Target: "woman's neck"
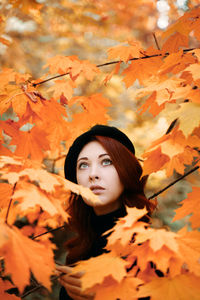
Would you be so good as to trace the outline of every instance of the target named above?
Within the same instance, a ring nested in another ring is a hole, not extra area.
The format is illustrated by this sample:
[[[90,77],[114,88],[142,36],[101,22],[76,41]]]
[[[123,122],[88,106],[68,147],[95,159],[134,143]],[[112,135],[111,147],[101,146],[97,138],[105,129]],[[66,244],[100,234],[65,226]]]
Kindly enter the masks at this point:
[[[118,200],[108,204],[107,205],[97,206],[93,208],[96,215],[98,216],[107,214],[112,212],[120,208],[121,206],[121,201],[119,198]]]

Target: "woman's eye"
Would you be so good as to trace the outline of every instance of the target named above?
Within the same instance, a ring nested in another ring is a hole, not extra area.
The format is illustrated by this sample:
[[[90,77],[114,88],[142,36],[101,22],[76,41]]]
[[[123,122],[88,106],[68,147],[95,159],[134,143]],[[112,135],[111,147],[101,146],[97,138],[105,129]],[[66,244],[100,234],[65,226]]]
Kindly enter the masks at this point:
[[[103,165],[111,165],[112,163],[113,162],[109,159],[104,159],[102,162]]]
[[[83,162],[79,164],[78,168],[80,169],[84,169],[88,167],[88,164],[85,162]]]

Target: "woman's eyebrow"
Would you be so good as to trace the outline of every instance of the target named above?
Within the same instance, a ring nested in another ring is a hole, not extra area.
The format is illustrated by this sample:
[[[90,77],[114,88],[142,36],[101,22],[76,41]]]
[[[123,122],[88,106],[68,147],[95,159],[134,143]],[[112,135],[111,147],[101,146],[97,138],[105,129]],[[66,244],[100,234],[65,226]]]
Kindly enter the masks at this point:
[[[99,157],[100,158],[107,155],[108,156],[110,155],[107,153],[103,153],[105,154],[100,154]]]
[[[77,162],[81,160],[88,160],[88,157],[82,157],[78,159]],[[108,156],[110,155],[106,153],[102,153],[104,154],[100,154],[98,158],[100,158],[107,155]]]
[[[88,158],[86,157],[82,157],[78,159],[77,162],[81,160],[88,160]]]

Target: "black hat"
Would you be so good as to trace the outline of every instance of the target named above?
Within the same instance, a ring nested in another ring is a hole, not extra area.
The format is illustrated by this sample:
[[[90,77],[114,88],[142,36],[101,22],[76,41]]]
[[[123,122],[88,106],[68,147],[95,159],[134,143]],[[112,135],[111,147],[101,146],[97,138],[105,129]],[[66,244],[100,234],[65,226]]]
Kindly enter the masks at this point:
[[[115,127],[113,127],[105,125],[95,125],[89,130],[78,137],[73,143],[69,150],[65,160],[64,170],[65,174],[65,178],[73,182],[76,182],[76,164],[78,156],[84,146],[85,145],[90,141],[93,136],[104,136],[112,138],[118,141],[124,145],[126,147],[134,154],[135,154],[135,149],[132,143],[128,137],[121,131]]]

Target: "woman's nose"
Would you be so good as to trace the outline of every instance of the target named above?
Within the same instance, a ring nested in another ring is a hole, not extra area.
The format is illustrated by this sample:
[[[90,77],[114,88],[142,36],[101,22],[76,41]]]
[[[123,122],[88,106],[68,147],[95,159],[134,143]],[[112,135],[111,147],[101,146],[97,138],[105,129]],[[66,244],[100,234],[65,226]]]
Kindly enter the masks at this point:
[[[90,170],[89,177],[90,180],[94,180],[99,178],[99,176],[98,172],[99,174],[97,166],[92,166]]]

